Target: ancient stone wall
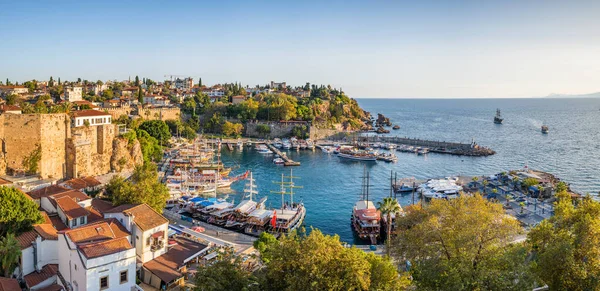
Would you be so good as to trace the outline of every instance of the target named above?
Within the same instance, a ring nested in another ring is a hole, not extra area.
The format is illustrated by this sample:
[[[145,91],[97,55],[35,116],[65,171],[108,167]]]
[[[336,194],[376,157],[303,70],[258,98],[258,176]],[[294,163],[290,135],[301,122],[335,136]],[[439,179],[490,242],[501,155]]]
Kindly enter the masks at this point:
[[[137,114],[139,117],[150,120],[179,120],[181,112],[179,108],[144,108],[142,109],[138,109]]]
[[[131,115],[135,108],[133,107],[128,107],[124,108],[114,108],[104,109],[105,111],[111,115],[113,119],[118,119],[119,117],[123,115],[127,115],[127,116]]]
[[[71,136],[67,143],[68,152],[67,163],[67,176],[72,177],[93,176],[107,173],[111,171],[110,162],[113,151],[112,143],[117,133],[116,125],[108,124],[109,125],[91,126],[86,126],[73,128]]]
[[[41,156],[38,163],[38,171],[42,178],[63,178],[65,171],[65,155],[66,151],[65,142],[69,130],[68,117],[66,114],[4,114],[0,116],[0,136],[4,141],[4,150],[6,154],[3,161],[4,167],[0,167],[0,173],[5,174],[9,172],[21,173],[27,170],[24,164],[24,159],[31,156],[38,148],[41,152]]]

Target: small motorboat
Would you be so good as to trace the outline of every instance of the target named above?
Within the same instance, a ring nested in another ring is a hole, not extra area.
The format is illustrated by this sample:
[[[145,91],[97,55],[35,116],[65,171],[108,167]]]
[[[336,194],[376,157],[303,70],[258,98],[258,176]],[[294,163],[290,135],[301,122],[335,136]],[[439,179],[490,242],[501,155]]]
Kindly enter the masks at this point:
[[[274,164],[276,164],[280,165],[285,163],[285,161],[281,158],[275,158],[273,161]]]
[[[393,130],[399,130],[400,128],[400,126],[398,125],[394,125],[393,128]]]
[[[548,134],[549,130],[548,126],[544,125],[542,125],[541,130],[542,133],[544,134]]]

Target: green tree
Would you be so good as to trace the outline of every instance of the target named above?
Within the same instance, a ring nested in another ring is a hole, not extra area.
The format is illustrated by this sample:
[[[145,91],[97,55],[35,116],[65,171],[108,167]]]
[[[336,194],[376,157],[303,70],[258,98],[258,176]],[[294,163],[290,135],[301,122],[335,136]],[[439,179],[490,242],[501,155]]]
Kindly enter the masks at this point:
[[[464,196],[448,201],[435,199],[427,206],[415,205],[407,208],[406,215],[396,220],[397,234],[392,246],[393,255],[398,262],[409,261],[412,265],[411,272],[418,290],[522,290],[531,289],[533,285],[531,273],[527,271],[529,267],[526,261],[526,253],[521,246],[513,246],[509,244],[521,230],[517,220],[506,215],[501,205],[488,201],[480,195]]]
[[[566,191],[557,195],[558,200],[555,206],[555,215],[548,219],[543,221],[528,233],[528,243],[531,247],[536,262],[534,271],[551,290],[600,290],[600,231],[600,203],[587,196],[575,206]]]
[[[144,163],[157,162],[161,160],[163,153],[163,151],[158,140],[150,135],[143,129],[137,128],[135,131],[137,140],[139,141],[144,160]]]
[[[141,86],[138,85],[138,100],[139,104],[143,104],[144,102],[143,94],[143,90],[142,90]],[[140,81],[138,80],[137,80],[138,82]],[[136,77],[137,79],[137,76]]]
[[[201,87],[203,86],[202,81],[202,80],[200,77],[199,80],[198,86]]]
[[[239,123],[234,123],[227,121],[222,126],[222,133],[228,136],[240,136],[243,130],[243,125]]]
[[[50,87],[54,87],[55,83],[54,85],[54,81],[52,75],[49,80],[48,86]],[[8,83],[8,78],[7,81]]]
[[[17,104],[19,97],[17,95],[13,94],[6,96],[6,104],[9,105],[13,105]]]
[[[19,261],[21,254],[21,249],[18,241],[12,233],[8,233],[7,235],[3,237],[0,241],[0,265],[3,271],[4,277],[9,278],[13,272]]]
[[[271,234],[267,232],[262,232],[257,240],[255,240],[253,244],[254,248],[260,252],[261,256],[261,260],[266,263],[268,263],[269,262],[271,257],[269,253],[269,249],[272,249],[275,245],[279,243],[275,237]]]
[[[158,140],[158,141],[164,145],[166,145],[171,137],[170,133],[169,128],[165,122],[161,120],[146,120],[138,127],[147,132],[151,136]]]
[[[24,193],[14,188],[2,186],[0,189],[0,213],[0,237],[4,236],[8,233],[13,233],[18,235],[23,232],[30,230],[33,224],[40,223],[44,220],[43,219],[39,212],[38,207],[34,201],[27,197],[26,197]]]
[[[391,233],[392,231],[391,227],[392,225],[392,214],[394,214],[397,218],[402,210],[400,205],[396,199],[391,197],[385,197],[382,202],[377,202],[377,207],[381,214],[382,215],[386,216],[386,222],[387,228],[386,232],[387,236],[386,243],[386,250],[388,257],[390,254]]]
[[[231,251],[226,251],[218,256],[215,262],[210,265],[200,265],[195,276],[195,286],[194,290],[199,291],[242,290],[259,290],[256,280],[252,273],[244,268],[241,257],[237,256]]]
[[[135,83],[134,83],[136,87],[139,87],[140,85],[140,81],[138,76],[136,74],[135,79]]]
[[[555,192],[558,193],[567,192],[568,190],[567,184],[565,182],[561,181],[557,183],[555,187]]]
[[[267,250],[269,261],[265,263],[266,268],[258,275],[262,290],[376,290],[374,286],[381,290],[400,290],[405,287],[392,263],[386,258],[377,259],[369,256],[361,250],[354,248],[346,248],[340,242],[338,236],[329,236],[322,234],[318,229],[313,229],[309,235],[292,234],[281,238],[279,243],[268,244]],[[373,274],[371,270],[377,270],[380,274]]]
[[[161,214],[166,205],[166,201],[169,197],[167,186],[160,182],[158,178],[157,167],[154,163],[145,163],[136,167],[129,181],[119,176],[113,177],[106,187],[106,194],[112,201],[113,205],[117,206],[124,204],[138,204],[145,203]]]

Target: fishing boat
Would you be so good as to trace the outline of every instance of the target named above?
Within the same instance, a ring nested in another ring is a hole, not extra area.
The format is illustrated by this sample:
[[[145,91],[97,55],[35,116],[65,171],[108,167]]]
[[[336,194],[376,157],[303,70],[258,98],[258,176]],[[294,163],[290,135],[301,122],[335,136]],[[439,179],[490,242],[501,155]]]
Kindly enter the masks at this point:
[[[494,123],[497,124],[502,124],[503,122],[503,118],[501,117],[501,113],[500,109],[497,109],[496,114],[494,118]]]
[[[362,195],[362,199],[356,202],[353,208],[351,219],[353,229],[359,238],[365,240],[369,240],[372,244],[376,244],[380,234],[380,213],[369,199],[369,173],[365,171],[367,176],[363,176]]]
[[[541,128],[541,132],[544,134],[548,134],[549,130],[548,126],[544,125],[542,125]]]
[[[427,148],[422,148],[420,149],[419,149],[415,152],[419,155],[424,155],[428,153],[429,153],[429,149]]]
[[[292,144],[291,143],[288,139],[284,139],[282,142],[282,145],[283,149],[290,149],[292,148]]]
[[[328,146],[322,146],[321,149],[324,153],[330,154],[334,153],[335,148]]]
[[[311,139],[307,139],[306,142],[307,144],[307,148],[312,149],[316,148],[315,147],[315,144],[314,143]]]
[[[380,160],[387,162],[397,162],[398,160],[397,156],[392,153],[383,153],[378,155],[377,154],[377,159]]]

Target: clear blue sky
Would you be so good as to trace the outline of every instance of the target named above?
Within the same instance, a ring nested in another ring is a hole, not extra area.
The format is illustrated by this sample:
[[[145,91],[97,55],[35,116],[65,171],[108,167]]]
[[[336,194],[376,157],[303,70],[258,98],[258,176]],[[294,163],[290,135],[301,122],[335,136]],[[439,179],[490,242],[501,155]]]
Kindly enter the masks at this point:
[[[584,93],[600,91],[600,1],[329,1],[202,1],[93,1],[0,1],[1,45],[0,80],[48,79],[50,75],[64,79],[125,79],[135,75],[161,80],[167,74],[188,75],[202,78],[205,84],[236,81],[252,85],[285,80],[290,84],[327,83],[342,88],[353,97],[513,97],[542,96],[552,93]]]

